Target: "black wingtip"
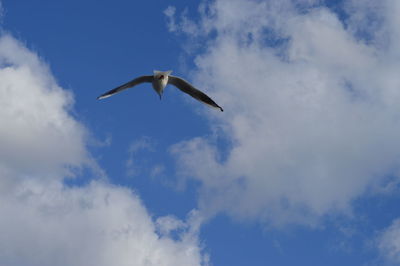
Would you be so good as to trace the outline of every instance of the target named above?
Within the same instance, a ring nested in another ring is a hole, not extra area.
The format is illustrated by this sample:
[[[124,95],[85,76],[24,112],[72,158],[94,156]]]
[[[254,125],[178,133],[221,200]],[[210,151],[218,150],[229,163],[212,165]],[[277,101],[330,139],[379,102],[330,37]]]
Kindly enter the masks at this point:
[[[223,108],[219,107],[222,113],[223,112],[224,112]]]

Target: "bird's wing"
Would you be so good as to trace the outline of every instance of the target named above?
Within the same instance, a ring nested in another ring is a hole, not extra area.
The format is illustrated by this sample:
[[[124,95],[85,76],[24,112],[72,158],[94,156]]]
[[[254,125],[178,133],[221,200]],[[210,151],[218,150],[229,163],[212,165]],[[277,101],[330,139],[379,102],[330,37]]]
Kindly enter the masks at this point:
[[[97,99],[103,99],[111,96],[126,89],[142,83],[147,82],[152,82],[153,80],[153,76],[140,76],[127,83],[126,83],[107,92],[99,96]]]
[[[204,93],[192,86],[191,84],[184,80],[178,77],[174,76],[169,76],[168,79],[168,84],[171,84],[175,86],[182,91],[188,94],[194,98],[212,107],[217,108],[223,111],[223,109],[217,104],[208,96]]]

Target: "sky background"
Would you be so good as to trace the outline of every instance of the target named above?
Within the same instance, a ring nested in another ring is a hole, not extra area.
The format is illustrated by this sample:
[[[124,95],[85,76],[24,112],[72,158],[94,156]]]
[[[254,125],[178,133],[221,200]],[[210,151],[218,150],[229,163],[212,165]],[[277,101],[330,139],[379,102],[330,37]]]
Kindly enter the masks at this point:
[[[351,0],[345,1],[297,0],[131,1],[126,0],[108,1],[55,1],[1,0],[0,69],[0,265],[297,265],[400,265],[400,249],[399,169],[400,163],[400,53],[399,0]],[[162,102],[147,83],[98,102],[97,96],[140,75],[149,75],[154,70],[173,70],[173,74],[184,77],[215,100],[225,111],[219,112],[200,103],[171,86],[167,87]]]

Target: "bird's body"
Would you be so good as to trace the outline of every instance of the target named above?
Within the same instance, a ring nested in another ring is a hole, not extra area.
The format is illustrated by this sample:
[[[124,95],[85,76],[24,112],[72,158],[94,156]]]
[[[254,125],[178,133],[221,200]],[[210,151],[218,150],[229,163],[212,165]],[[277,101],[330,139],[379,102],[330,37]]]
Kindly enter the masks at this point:
[[[138,77],[127,83],[122,85],[99,96],[98,99],[103,99],[111,96],[126,89],[145,82],[152,83],[152,86],[161,99],[164,90],[167,84],[171,84],[175,86],[182,91],[188,94],[194,98],[212,107],[217,108],[223,111],[223,109],[218,105],[209,97],[205,94],[194,87],[189,83],[181,78],[170,75],[173,71],[154,71],[154,74],[151,76],[142,76]]]
[[[154,71],[152,85],[154,89],[160,97],[160,100],[163,93],[164,89],[168,83],[169,75],[170,75],[172,71],[160,72],[162,71]]]

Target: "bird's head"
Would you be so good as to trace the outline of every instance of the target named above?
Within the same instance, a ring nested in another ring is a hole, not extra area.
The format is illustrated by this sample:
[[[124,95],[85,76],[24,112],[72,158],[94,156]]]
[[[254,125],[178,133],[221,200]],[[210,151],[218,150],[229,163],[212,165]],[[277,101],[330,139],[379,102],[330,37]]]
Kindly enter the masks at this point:
[[[154,73],[154,78],[156,79],[163,80],[167,78],[172,72],[171,70],[167,71],[159,71],[155,70],[153,71]]]

